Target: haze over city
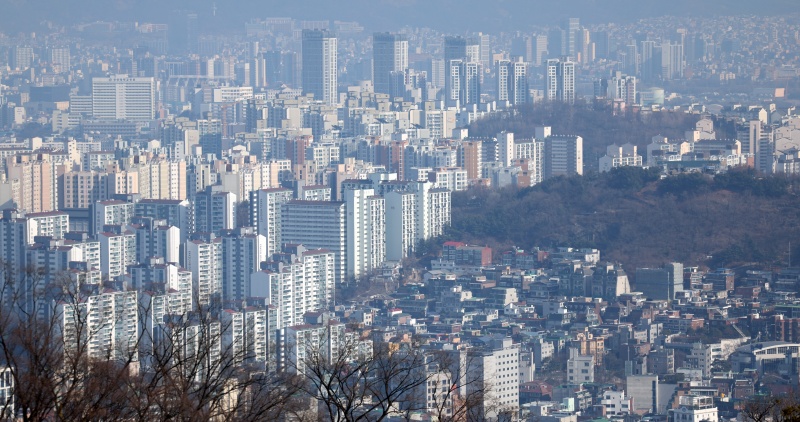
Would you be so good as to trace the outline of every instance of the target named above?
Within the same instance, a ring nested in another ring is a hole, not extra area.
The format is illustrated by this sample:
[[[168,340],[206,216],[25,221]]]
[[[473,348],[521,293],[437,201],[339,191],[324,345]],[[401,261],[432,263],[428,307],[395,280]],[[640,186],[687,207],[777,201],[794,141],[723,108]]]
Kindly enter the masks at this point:
[[[352,0],[306,1],[0,0],[0,421],[157,420],[225,421],[794,422],[800,420],[800,59],[800,5],[794,0],[741,1],[526,0]]]

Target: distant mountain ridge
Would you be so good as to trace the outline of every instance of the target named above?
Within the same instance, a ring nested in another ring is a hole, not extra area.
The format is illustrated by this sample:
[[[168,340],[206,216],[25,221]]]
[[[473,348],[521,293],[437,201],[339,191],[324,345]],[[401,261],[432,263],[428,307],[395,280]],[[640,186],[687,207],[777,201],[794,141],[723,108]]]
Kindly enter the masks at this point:
[[[578,17],[589,23],[625,22],[643,18],[669,15],[678,16],[704,16],[754,14],[765,15],[783,15],[800,13],[800,7],[795,0],[766,0],[758,2],[739,0],[706,0],[702,1],[678,0],[667,2],[632,0],[575,0],[562,2],[535,0],[502,0],[488,1],[466,0],[300,0],[291,2],[262,0],[216,1],[212,0],[112,0],[0,0],[0,31],[7,32],[29,31],[45,20],[63,24],[104,20],[143,21],[169,23],[171,11],[184,9],[196,11],[201,19],[209,19],[215,2],[217,7],[217,26],[228,29],[240,28],[242,23],[253,18],[282,17],[310,20],[327,20],[358,21],[369,31],[396,30],[404,26],[429,27],[449,32],[479,31],[526,30],[532,25],[547,25],[571,16]]]

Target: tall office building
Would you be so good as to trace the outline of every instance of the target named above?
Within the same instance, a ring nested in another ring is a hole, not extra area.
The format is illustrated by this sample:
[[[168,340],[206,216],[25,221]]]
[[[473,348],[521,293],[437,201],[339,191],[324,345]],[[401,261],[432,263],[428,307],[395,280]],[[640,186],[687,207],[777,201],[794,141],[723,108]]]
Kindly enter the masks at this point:
[[[302,82],[303,92],[313,94],[315,98],[328,104],[336,104],[338,100],[337,88],[338,82],[337,47],[337,39],[333,33],[325,30],[303,30],[302,35]]]
[[[574,104],[575,98],[575,63],[566,57],[561,59],[550,59],[547,61],[546,74],[546,97],[548,101],[558,101],[570,104]]]
[[[156,109],[155,102],[156,94],[155,90],[156,86],[155,79],[151,77],[129,77],[125,75],[117,75],[112,77],[92,78],[92,114],[95,119],[112,120],[150,121],[154,118]]]
[[[549,57],[553,57],[568,56],[568,40],[567,31],[562,28],[552,28],[548,33],[547,39],[548,43],[547,49]]]
[[[548,136],[545,140],[544,153],[545,151],[544,164],[544,179],[558,176],[583,175],[583,153],[582,138],[579,136]]]
[[[479,43],[479,60],[484,69],[488,69],[491,64],[491,51],[490,36],[487,34],[479,33],[476,37]]]
[[[667,80],[682,79],[684,74],[685,62],[683,50],[683,44],[679,43],[666,42],[662,44],[661,53],[661,63],[662,69],[661,73],[662,79]]]
[[[531,61],[534,65],[539,66],[543,65],[543,60],[547,59],[548,51],[548,39],[547,35],[537,35],[532,38],[531,43],[532,50]]]
[[[640,58],[640,73],[641,79],[648,82],[654,80],[661,70],[660,67],[661,59],[660,54],[655,54],[658,52],[655,41],[647,40],[641,41]]]
[[[580,28],[580,22],[579,18],[570,18],[565,21],[563,29],[566,33],[566,55],[573,58],[577,57],[578,50],[577,48],[579,43],[578,40]]]
[[[669,263],[660,268],[638,268],[636,271],[636,290],[641,292],[648,298],[652,300],[665,300],[670,301],[675,299],[675,293],[683,291],[683,264],[679,263]]]
[[[511,105],[520,105],[528,102],[529,95],[527,73],[527,64],[519,58],[515,61],[502,60],[497,63],[497,101],[507,101]]]
[[[390,74],[393,72],[404,72],[408,67],[408,41],[406,35],[386,33],[375,33],[373,36],[373,68],[374,90],[377,93],[390,93]]]

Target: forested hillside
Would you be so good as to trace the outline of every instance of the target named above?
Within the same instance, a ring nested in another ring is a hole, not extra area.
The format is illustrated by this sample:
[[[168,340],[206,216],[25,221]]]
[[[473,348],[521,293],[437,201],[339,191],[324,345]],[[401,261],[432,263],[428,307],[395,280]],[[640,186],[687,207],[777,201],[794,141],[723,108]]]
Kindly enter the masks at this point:
[[[790,242],[800,243],[800,198],[793,180],[779,177],[760,178],[751,170],[735,170],[715,178],[698,174],[682,175],[659,180],[657,171],[624,167],[605,174],[591,174],[583,177],[555,178],[534,187],[520,190],[476,188],[452,195],[453,224],[446,238],[478,244],[488,244],[500,252],[511,247],[556,246],[594,247],[601,249],[603,259],[619,261],[631,272],[637,267],[655,266],[672,260],[711,267],[755,262],[767,264],[788,261]]]
[[[469,128],[469,136],[474,137],[492,137],[504,130],[514,133],[517,139],[533,138],[535,126],[551,126],[553,134],[570,135],[580,135],[584,141],[584,163],[590,168],[597,168],[597,159],[605,154],[607,145],[630,143],[638,146],[643,156],[645,146],[650,143],[652,136],[661,135],[673,139],[683,139],[685,131],[692,129],[701,116],[679,112],[660,112],[647,115],[632,114],[621,116],[613,116],[610,109],[604,105],[593,105],[577,104],[573,106],[559,103],[546,103],[534,106],[521,106],[507,113],[500,113],[475,121]],[[715,122],[715,126],[721,137],[731,136],[721,123]]]

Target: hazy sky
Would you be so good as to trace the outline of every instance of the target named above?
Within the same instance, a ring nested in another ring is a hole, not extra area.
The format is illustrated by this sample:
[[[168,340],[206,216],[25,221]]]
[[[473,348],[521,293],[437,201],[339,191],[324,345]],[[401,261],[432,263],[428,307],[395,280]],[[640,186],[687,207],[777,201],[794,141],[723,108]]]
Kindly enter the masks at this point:
[[[425,26],[452,32],[526,29],[533,24],[547,24],[571,16],[579,17],[586,22],[623,22],[641,18],[668,15],[695,15],[699,16],[745,14],[783,14],[800,13],[800,0],[672,0],[666,1],[638,0],[367,0],[218,0],[217,5],[217,24],[222,27],[237,28],[244,21],[254,17],[289,17],[301,19],[357,20],[369,30],[394,30],[404,25]],[[64,24],[97,20],[132,20],[169,23],[170,10],[191,9],[203,18],[210,16],[214,0],[0,0],[0,30],[7,32],[32,30],[40,21],[49,20]]]

